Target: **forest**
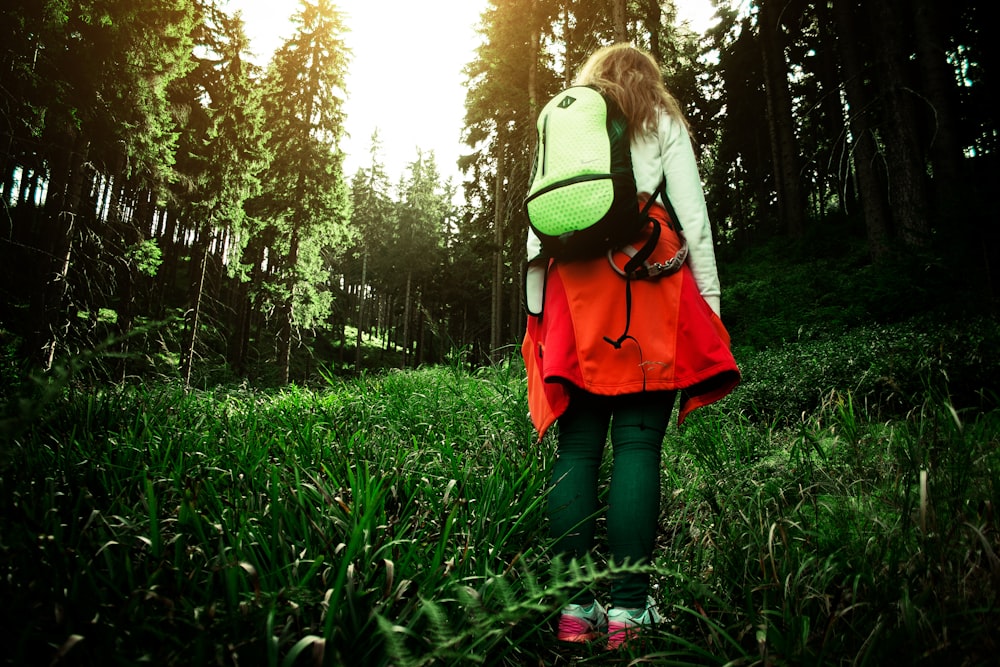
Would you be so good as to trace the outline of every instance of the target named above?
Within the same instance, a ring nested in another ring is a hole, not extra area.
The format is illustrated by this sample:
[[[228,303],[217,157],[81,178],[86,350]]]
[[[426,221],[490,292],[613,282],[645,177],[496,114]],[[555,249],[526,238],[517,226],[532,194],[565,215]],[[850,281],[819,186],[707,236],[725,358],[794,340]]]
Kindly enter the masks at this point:
[[[347,1],[297,0],[293,31],[262,67],[255,64],[241,17],[214,0],[7,0],[0,8],[0,492],[0,665],[586,665],[995,665],[1000,611],[1000,336],[995,275],[1000,245],[991,199],[998,182],[995,78],[1000,70],[985,3],[954,0],[713,0],[718,21],[704,36],[677,20],[677,0],[489,0],[480,20],[478,51],[467,64],[461,183],[445,178],[432,146],[418,149],[398,181],[388,175],[378,132],[355,173],[344,173],[345,89],[351,58],[343,12]],[[597,46],[629,41],[653,53],[691,123],[711,218],[722,286],[722,313],[743,378],[733,393],[668,430],[662,451],[660,531],[652,564],[615,563],[596,555],[567,563],[553,552],[545,508],[555,449],[551,434],[539,441],[526,414],[525,367],[516,353],[524,331],[525,210],[537,112]],[[596,642],[567,646],[552,640],[560,611],[580,584],[604,590],[618,573],[648,572],[664,619],[617,653]]]
[[[433,150],[418,151],[398,183],[386,176],[377,133],[363,168],[343,174],[344,80],[350,61],[341,9],[331,0],[303,0],[295,16],[295,31],[262,69],[251,63],[242,22],[207,0],[5,2],[0,39],[2,221],[0,338],[5,382],[88,358],[89,371],[104,379],[165,377],[200,386],[241,380],[272,386],[334,373],[438,363],[456,353],[479,365],[508,355],[523,333],[524,197],[535,137],[534,115],[548,97],[572,80],[576,66],[598,45],[625,39],[648,49],[663,64],[665,81],[682,102],[695,134],[723,274],[749,256],[841,259],[845,281],[863,272],[858,288],[884,293],[883,308],[832,315],[842,325],[898,319],[948,300],[990,313],[995,305],[996,226],[988,223],[989,196],[997,183],[995,113],[991,102],[996,58],[980,3],[963,0],[715,2],[719,23],[704,37],[677,23],[674,3],[636,0],[509,0],[491,2],[482,16],[478,56],[468,64],[462,184],[442,180]],[[757,299],[725,299],[733,339],[756,348],[782,342],[784,331],[758,338],[751,330],[769,301],[763,291]]]

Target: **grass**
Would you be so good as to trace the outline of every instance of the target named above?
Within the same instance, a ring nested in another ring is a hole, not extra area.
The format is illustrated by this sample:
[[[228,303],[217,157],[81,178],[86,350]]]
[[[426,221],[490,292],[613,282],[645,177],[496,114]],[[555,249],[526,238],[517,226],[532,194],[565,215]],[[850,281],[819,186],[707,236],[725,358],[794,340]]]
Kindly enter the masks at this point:
[[[442,665],[607,664],[742,665],[975,665],[992,663],[998,650],[1000,571],[1000,412],[988,404],[972,407],[953,401],[947,385],[929,382],[893,414],[854,387],[816,387],[817,403],[799,412],[748,410],[750,402],[777,405],[788,377],[762,373],[719,405],[695,413],[664,445],[662,527],[652,578],[665,622],[633,653],[608,656],[598,647],[560,647],[552,642],[552,623],[573,584],[585,580],[603,594],[616,567],[602,561],[566,564],[551,558],[544,511],[553,440],[535,444],[526,415],[523,370],[513,362],[475,371],[457,365],[333,380],[323,389],[188,391],[170,384],[85,390],[63,383],[32,403],[10,404],[0,471],[0,559],[4,664]],[[773,350],[743,364],[748,371],[775,360]]]

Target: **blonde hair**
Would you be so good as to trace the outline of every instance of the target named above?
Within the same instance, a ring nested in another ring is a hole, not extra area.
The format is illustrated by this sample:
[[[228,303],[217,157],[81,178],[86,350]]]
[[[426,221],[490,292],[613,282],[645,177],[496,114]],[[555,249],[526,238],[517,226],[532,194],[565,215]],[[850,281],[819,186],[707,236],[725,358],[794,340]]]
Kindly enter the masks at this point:
[[[690,131],[678,101],[666,88],[658,64],[649,53],[626,43],[618,43],[598,49],[591,54],[578,73],[576,83],[582,85],[592,85],[613,99],[623,111],[628,122],[630,136],[635,137],[642,133],[655,131],[659,112],[664,111],[680,122]]]

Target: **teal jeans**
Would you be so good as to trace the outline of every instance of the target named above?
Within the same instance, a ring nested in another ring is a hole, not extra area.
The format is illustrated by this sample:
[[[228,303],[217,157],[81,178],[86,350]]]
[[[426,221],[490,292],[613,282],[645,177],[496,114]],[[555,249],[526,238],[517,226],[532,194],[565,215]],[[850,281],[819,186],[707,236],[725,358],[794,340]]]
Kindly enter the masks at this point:
[[[613,464],[608,494],[607,531],[610,555],[616,563],[650,563],[655,542],[660,508],[660,468],[662,444],[675,398],[676,392],[650,392],[611,397],[575,391],[567,411],[558,419],[558,447],[548,504],[550,535],[555,541],[555,552],[566,558],[579,558],[593,550],[598,509],[598,476],[609,427],[611,436]],[[615,578],[611,583],[611,606],[627,608],[645,607],[649,584],[649,575],[637,574]],[[571,598],[572,602],[587,605],[595,598],[592,592],[578,590]]]

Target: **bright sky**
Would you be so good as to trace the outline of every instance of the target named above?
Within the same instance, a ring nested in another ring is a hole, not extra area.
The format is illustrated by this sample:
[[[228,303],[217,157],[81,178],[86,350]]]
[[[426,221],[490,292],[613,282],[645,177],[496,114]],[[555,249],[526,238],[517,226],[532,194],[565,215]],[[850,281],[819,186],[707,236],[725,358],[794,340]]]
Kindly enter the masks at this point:
[[[465,89],[462,68],[473,59],[479,37],[476,29],[487,0],[341,0],[336,3],[345,16],[350,32],[344,37],[353,53],[347,81],[346,128],[349,135],[342,147],[346,154],[346,175],[350,180],[359,166],[367,166],[371,134],[377,127],[382,143],[382,161],[394,183],[416,157],[418,148],[434,152],[441,175],[462,181],[456,163],[464,149],[460,138],[464,117]],[[299,6],[299,0],[225,0],[222,6],[230,12],[241,11],[257,62],[264,66],[282,41],[292,34],[290,19]],[[708,26],[713,11],[709,0],[676,0],[681,19],[687,19],[699,31]]]

